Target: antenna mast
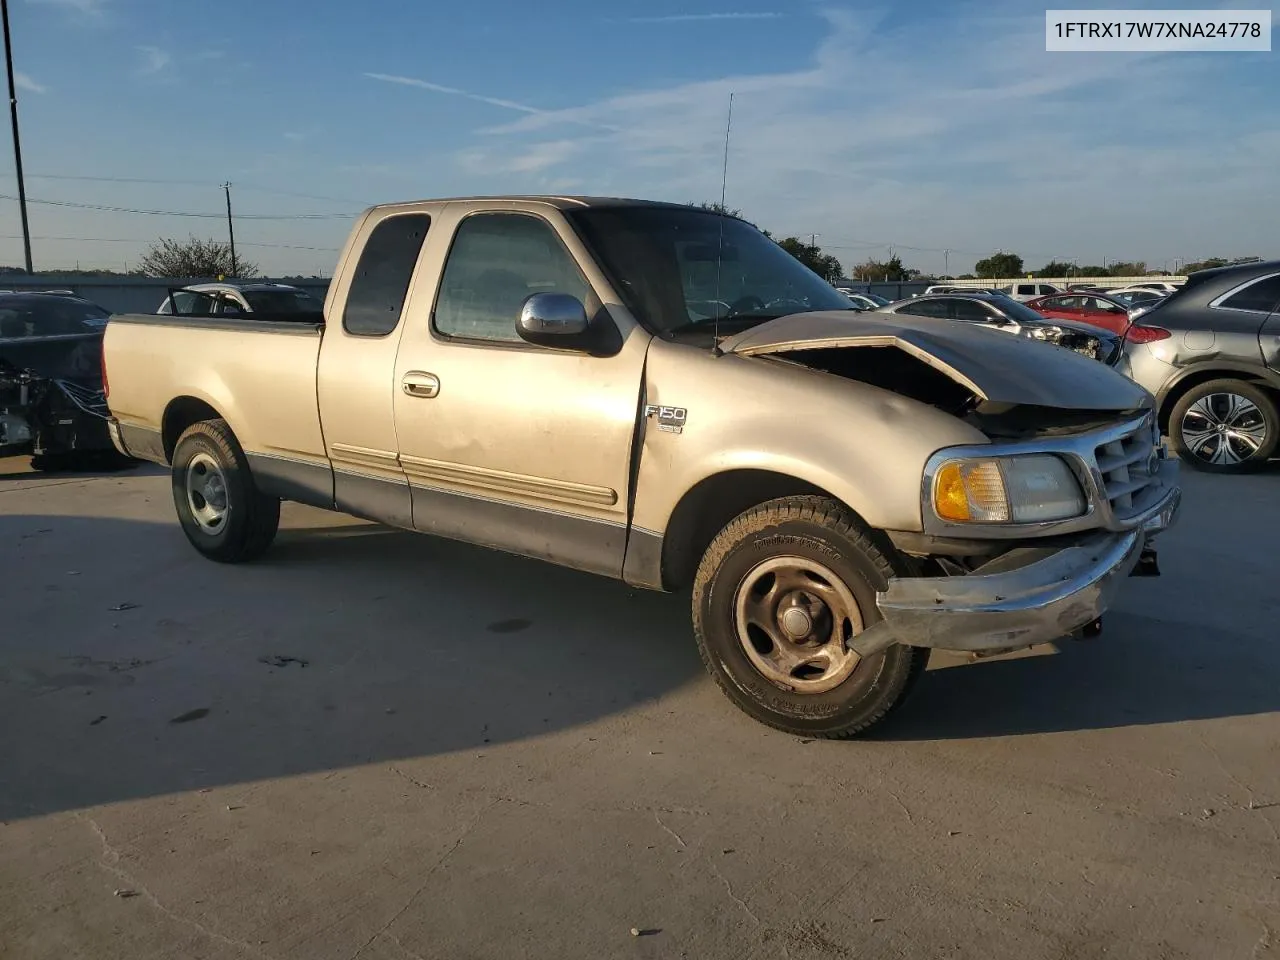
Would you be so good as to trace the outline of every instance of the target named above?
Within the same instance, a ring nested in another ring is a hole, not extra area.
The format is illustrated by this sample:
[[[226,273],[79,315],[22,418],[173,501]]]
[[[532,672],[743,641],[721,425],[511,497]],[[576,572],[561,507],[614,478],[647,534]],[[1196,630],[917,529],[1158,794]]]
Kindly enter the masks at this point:
[[[725,206],[727,179],[727,169],[729,153],[730,138],[732,119],[734,92],[730,92],[729,96],[728,117],[726,126],[724,152],[722,176],[722,183],[721,206]]]

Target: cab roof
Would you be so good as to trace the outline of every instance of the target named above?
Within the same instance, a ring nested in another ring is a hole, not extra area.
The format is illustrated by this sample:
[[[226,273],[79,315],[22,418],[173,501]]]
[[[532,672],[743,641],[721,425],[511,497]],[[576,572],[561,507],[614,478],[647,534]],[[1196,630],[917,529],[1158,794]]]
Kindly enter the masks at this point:
[[[639,207],[692,210],[703,209],[694,205],[668,202],[615,197],[542,195],[482,195],[473,196],[434,198],[375,205],[372,209],[401,208],[418,204],[435,204],[485,202],[534,202],[546,204],[562,210],[593,208]]]

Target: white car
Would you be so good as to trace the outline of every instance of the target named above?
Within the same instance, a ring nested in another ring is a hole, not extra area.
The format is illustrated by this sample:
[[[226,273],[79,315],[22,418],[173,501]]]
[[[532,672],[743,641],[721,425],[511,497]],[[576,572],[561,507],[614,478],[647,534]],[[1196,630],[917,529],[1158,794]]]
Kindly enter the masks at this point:
[[[323,302],[306,291],[290,285],[275,283],[220,283],[199,284],[173,289],[155,311],[162,315],[235,316],[254,313],[279,314],[318,313],[323,311]]]
[[[1163,295],[1167,295],[1177,291],[1181,288],[1181,283],[1175,283],[1167,281],[1144,281],[1138,283],[1132,284],[1123,289],[1127,291],[1138,289],[1143,290],[1151,290]]]
[[[999,288],[1000,292],[1018,301],[1023,302],[1042,296],[1057,294],[1064,291],[1052,284],[1041,282],[1022,282]]]
[[[876,310],[887,305],[892,301],[874,294],[856,292],[851,290],[841,288],[840,290],[858,310]]]
[[[1128,286],[1108,291],[1110,295],[1118,297],[1133,306],[1143,303],[1157,301],[1169,295],[1169,291],[1159,290],[1144,286]]]

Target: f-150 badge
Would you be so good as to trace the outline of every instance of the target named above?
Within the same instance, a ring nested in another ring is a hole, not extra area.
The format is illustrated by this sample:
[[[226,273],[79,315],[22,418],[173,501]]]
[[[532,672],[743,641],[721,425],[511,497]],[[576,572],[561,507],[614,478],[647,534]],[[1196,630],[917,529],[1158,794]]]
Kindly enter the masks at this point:
[[[681,433],[687,419],[687,408],[667,406],[646,405],[644,409],[645,417],[650,418],[656,417],[658,421],[658,429],[663,432],[676,433]]]

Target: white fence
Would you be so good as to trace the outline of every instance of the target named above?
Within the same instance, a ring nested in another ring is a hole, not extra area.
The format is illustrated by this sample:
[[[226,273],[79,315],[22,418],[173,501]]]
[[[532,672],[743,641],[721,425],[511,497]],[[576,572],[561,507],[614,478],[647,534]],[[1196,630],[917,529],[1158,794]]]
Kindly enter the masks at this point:
[[[1099,286],[1116,288],[1140,283],[1161,282],[1182,283],[1187,279],[1184,275],[1147,275],[1145,276],[1117,277],[1111,276],[1098,277],[1078,276],[1051,278],[1037,278],[1018,277],[1012,278],[936,281],[936,283],[955,287],[1000,288],[1019,283],[1037,282],[1048,283],[1064,289],[1071,284],[1095,284]]]

